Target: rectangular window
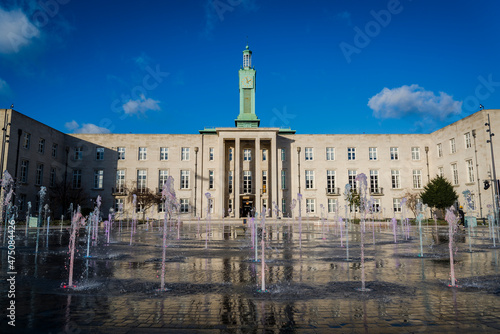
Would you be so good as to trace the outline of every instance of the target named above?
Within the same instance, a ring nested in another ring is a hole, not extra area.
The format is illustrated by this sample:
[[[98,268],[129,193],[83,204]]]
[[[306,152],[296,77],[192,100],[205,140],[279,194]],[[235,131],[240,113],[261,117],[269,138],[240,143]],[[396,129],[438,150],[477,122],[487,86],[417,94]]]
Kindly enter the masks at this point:
[[[450,141],[450,150],[451,154],[457,153],[456,152],[456,147],[455,138],[451,138]]]
[[[250,193],[251,193],[252,185],[252,175],[251,171],[244,171],[243,174],[243,193],[247,194]]]
[[[21,163],[21,169],[20,182],[24,184],[27,183],[28,179],[29,161],[27,160],[22,160]]]
[[[443,155],[442,144],[440,143],[438,144],[437,145],[437,151],[438,157],[442,157]]]
[[[82,147],[75,147],[74,150],[75,156],[74,154],[74,159],[77,160],[82,160],[83,155],[83,151]]]
[[[124,193],[125,191],[125,170],[117,170],[116,175],[116,181],[115,185],[116,189],[116,193]]]
[[[233,148],[229,148],[229,161],[232,161],[233,159]]]
[[[164,161],[168,160],[168,147],[160,147],[160,161]]]
[[[264,195],[267,191],[267,170],[263,170],[262,173],[262,192]]]
[[[390,150],[390,159],[393,160],[399,160],[399,148],[397,147],[391,147]]]
[[[329,198],[328,201],[328,213],[333,213],[337,212],[337,200],[332,198]]]
[[[39,140],[38,152],[42,154],[44,153],[45,143],[45,139],[41,138]]]
[[[189,199],[185,198],[181,198],[180,201],[180,212],[183,213],[188,213],[189,211]]]
[[[378,159],[377,154],[377,148],[375,147],[369,147],[369,160],[374,161]]]
[[[268,211],[267,198],[263,198],[262,201],[262,210],[267,217],[268,215]]]
[[[316,212],[315,207],[315,199],[308,198],[307,200],[306,198],[306,209],[308,213],[314,213]]]
[[[335,171],[333,170],[327,170],[327,193],[330,194],[334,194],[335,192]]]
[[[158,187],[158,191],[161,192],[163,188],[163,185],[167,182],[168,176],[168,170],[159,170]]]
[[[42,164],[37,164],[36,173],[35,185],[42,185],[43,179],[43,175],[44,165]]]
[[[349,147],[347,148],[348,160],[355,160],[356,158],[356,148],[354,147]]]
[[[143,161],[147,159],[147,147],[139,147],[138,152],[138,160]]]
[[[74,189],[79,189],[81,188],[82,180],[82,171],[79,169],[75,169],[74,171],[73,169],[72,181],[72,185]]]
[[[281,161],[285,161],[286,159],[286,152],[285,148],[282,148],[281,151]]]
[[[281,170],[281,189],[286,189],[286,170]]]
[[[458,185],[459,184],[458,171],[457,165],[458,164],[455,163],[451,164],[453,179],[453,183],[454,185]]]
[[[418,147],[412,147],[411,150],[412,156],[412,160],[420,160],[420,148]]]
[[[348,183],[350,184],[351,188],[351,190],[356,190],[357,188],[357,184],[355,179],[357,175],[357,174],[356,170],[348,170]]]
[[[211,198],[207,201],[209,201],[209,210],[210,208],[209,212],[211,213],[214,213],[214,198]]]
[[[285,216],[286,212],[286,202],[285,198],[282,198],[282,202],[281,200],[282,204],[281,207],[282,215]]]
[[[267,149],[263,149],[262,152],[262,161],[267,161],[268,150]]]
[[[103,189],[104,170],[100,169],[102,170],[95,170],[94,173],[94,189]]]
[[[57,158],[58,144],[54,143],[53,142],[52,149],[52,156],[53,158]]]
[[[233,199],[228,199],[228,213],[229,215],[232,211],[233,213]]]
[[[229,194],[231,194],[233,190],[233,171],[229,171],[228,174],[228,190]]]
[[[422,187],[422,175],[421,170],[413,170],[413,188],[416,189],[421,189]]]
[[[103,160],[104,158],[104,148],[102,147],[97,147],[96,150],[96,160]]]
[[[372,212],[375,213],[380,212],[380,201],[381,203],[380,199],[373,199],[372,206]]]
[[[305,188],[308,189],[313,189],[314,187],[314,171],[310,170],[306,170],[305,173],[305,183],[306,181]]]
[[[209,170],[209,189],[214,189],[214,172],[213,170]]]
[[[123,213],[124,199],[122,198],[116,198],[115,201],[115,212],[119,213]]]
[[[182,147],[181,150],[181,161],[189,161],[190,157],[190,148],[186,147]]]
[[[313,148],[309,147],[306,147],[305,150],[305,160],[308,161],[313,160]]]
[[[327,147],[326,150],[326,159],[327,161],[331,161],[335,160],[335,155],[334,153],[335,151],[333,147]]]
[[[474,175],[474,171],[473,162],[471,158],[470,160],[466,160],[468,178],[468,182],[471,183],[475,181]]]
[[[243,159],[245,161],[251,161],[251,149],[244,149],[243,154],[244,152]]]
[[[23,148],[28,149],[30,148],[31,136],[31,135],[32,134],[24,132],[26,133],[24,133],[23,142]]]
[[[400,171],[398,170],[391,170],[392,190],[393,189],[400,189]]]
[[[147,171],[145,170],[137,170],[137,191],[140,192],[145,192],[147,188]]]
[[[209,161],[214,161],[214,149],[215,148],[211,147],[209,149]]]
[[[471,134],[472,133],[468,132],[464,134],[465,148],[468,149],[466,148],[470,148],[472,147]]]
[[[444,169],[443,167],[439,167],[438,170],[438,174],[440,177],[444,177]]]
[[[19,205],[18,209],[21,213],[25,211],[26,209],[26,202],[27,198],[26,194],[20,194],[19,197]]]
[[[124,160],[125,158],[125,147],[119,147],[117,148],[118,156],[118,160]]]
[[[370,170],[370,193],[376,194],[380,193],[379,186],[379,174],[378,170]]]
[[[55,187],[56,183],[56,168],[51,168],[50,175],[50,187]]]
[[[180,189],[189,189],[189,170],[181,170],[181,176]]]
[[[393,208],[394,212],[401,212],[402,210],[401,203],[401,199],[399,198],[394,198],[393,201]]]

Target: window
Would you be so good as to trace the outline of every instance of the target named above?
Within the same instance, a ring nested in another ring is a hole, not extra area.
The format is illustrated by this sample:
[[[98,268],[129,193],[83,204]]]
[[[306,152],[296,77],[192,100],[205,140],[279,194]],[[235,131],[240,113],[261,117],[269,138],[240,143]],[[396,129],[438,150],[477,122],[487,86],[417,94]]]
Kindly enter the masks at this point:
[[[54,143],[53,142],[52,149],[52,156],[53,158],[57,158],[58,144]]]
[[[74,189],[79,189],[81,188],[82,180],[82,171],[79,169],[75,169],[74,171],[73,169],[72,181],[72,185]]]
[[[189,189],[189,170],[181,170],[181,176],[180,189]]]
[[[181,161],[189,161],[190,157],[190,149],[187,147],[182,147],[181,150]]]
[[[50,187],[55,187],[56,183],[56,168],[51,168],[50,175]]]
[[[326,150],[326,159],[327,161],[331,161],[335,160],[334,148],[332,147],[327,147]]]
[[[96,149],[96,160],[103,160],[104,158],[104,149],[103,147],[99,147],[97,148]]]
[[[440,143],[438,144],[437,145],[437,149],[438,157],[442,157],[443,155],[442,144]]]
[[[262,173],[262,193],[265,194],[267,190],[267,170],[263,170]]]
[[[29,161],[27,160],[22,160],[21,163],[21,169],[20,182],[25,184],[26,182],[27,184],[28,177]]]
[[[332,194],[335,193],[335,171],[333,170],[327,170],[327,192],[328,194]]]
[[[454,185],[458,185],[459,183],[458,174],[458,170],[457,165],[458,164],[455,163],[451,164],[452,173],[453,177],[453,183]]]
[[[147,171],[145,170],[137,170],[137,191],[140,192],[145,192],[147,187]]]
[[[26,210],[26,202],[27,198],[26,194],[20,194],[19,197],[19,204],[18,208],[19,212],[22,212]]]
[[[308,189],[313,189],[314,187],[314,171],[310,170],[306,170],[305,173],[305,183],[306,181],[305,188]]]
[[[189,209],[189,199],[185,198],[181,198],[180,201],[180,212],[183,213],[188,213]]]
[[[23,142],[23,148],[28,149],[30,148],[31,136],[31,134],[29,133],[24,133]]]
[[[167,182],[168,176],[168,170],[159,170],[158,187],[158,191],[161,192],[163,188],[163,185]]]
[[[42,164],[37,164],[36,173],[35,185],[41,185],[43,181],[43,175],[44,165]]]
[[[281,189],[286,189],[286,170],[281,170]]]
[[[444,177],[444,171],[443,167],[439,167],[438,170],[438,174],[440,177]]]
[[[246,161],[251,161],[251,149],[244,149],[243,154],[244,152],[244,155],[243,160]]]
[[[138,154],[138,160],[143,161],[147,159],[147,147],[139,147]]]
[[[75,151],[74,159],[77,160],[82,160],[83,155],[83,151],[82,147],[75,147],[74,150],[75,150],[74,153]]]
[[[214,172],[213,170],[209,170],[209,189],[214,189]]]
[[[337,200],[332,198],[329,198],[328,201],[328,213],[333,213],[337,212]]]
[[[214,149],[215,148],[211,147],[209,149],[209,161],[214,161]]]
[[[124,193],[125,189],[125,170],[117,170],[116,175],[116,185],[115,183],[116,189],[116,193]]]
[[[468,180],[469,183],[471,183],[475,181],[474,175],[474,171],[473,162],[471,158],[470,160],[466,160]]]
[[[357,189],[356,182],[355,177],[356,179],[357,174],[356,170],[348,170],[348,183],[349,183],[351,187],[351,191],[355,190]]]
[[[390,150],[390,159],[393,160],[399,160],[399,148],[397,147],[391,147]]]
[[[380,201],[381,203],[380,199],[373,199],[372,204],[372,212],[375,213],[380,212]]]
[[[377,148],[375,147],[369,147],[369,160],[374,161],[378,159],[377,154]]]
[[[413,188],[416,189],[421,189],[422,187],[422,175],[421,170],[413,170]]]
[[[394,198],[393,201],[393,208],[394,212],[401,212],[402,210],[401,203],[401,199],[399,198]]]
[[[233,190],[233,171],[229,171],[228,174],[228,192],[231,194]]]
[[[398,170],[391,170],[392,190],[393,189],[399,189],[400,187],[400,171]]]
[[[124,199],[122,198],[116,198],[115,201],[115,212],[119,213],[123,213]]]
[[[44,153],[45,145],[45,139],[41,138],[39,139],[38,152],[42,154]]]
[[[233,159],[233,148],[229,148],[229,161],[232,161]]]
[[[348,147],[347,150],[348,156],[348,160],[355,160],[356,156],[356,148],[352,147]]]
[[[210,198],[208,199],[209,203],[209,211],[210,213],[214,213],[214,198]]]
[[[456,153],[456,149],[455,138],[451,138],[450,141],[450,150],[451,154],[452,154]]]
[[[252,185],[252,175],[251,171],[244,171],[243,174],[243,193],[248,194],[246,193],[251,193]]]
[[[94,189],[103,189],[103,182],[104,170],[100,169],[101,170],[95,170],[94,173]]]
[[[411,150],[412,156],[412,160],[420,160],[420,148],[418,147],[412,147]]]
[[[125,158],[125,147],[119,147],[117,148],[118,156],[118,160],[124,160]]]
[[[262,161],[266,161],[267,159],[268,151],[267,149],[263,149],[262,152]]]
[[[464,134],[465,148],[468,149],[466,148],[471,148],[472,146],[471,138],[471,134],[472,133],[468,132]]]
[[[285,161],[286,159],[286,152],[285,148],[282,148],[281,151],[281,161]]]
[[[380,193],[379,186],[379,174],[378,170],[370,170],[370,193]]]
[[[307,200],[306,198],[306,209],[308,213],[314,213],[316,212],[315,207],[315,199],[308,198]]]
[[[286,210],[286,202],[285,198],[282,198],[282,202],[281,200],[282,204],[281,207],[282,215],[285,216]]]
[[[263,198],[262,201],[262,210],[264,213],[266,217],[268,213],[267,207],[268,208],[267,202],[268,204],[267,198]]]
[[[164,161],[168,160],[168,147],[160,147],[160,161]]]
[[[313,148],[309,147],[306,147],[305,150],[305,160],[308,161],[313,160]]]
[[[234,212],[233,211],[233,199],[228,199],[228,213]]]

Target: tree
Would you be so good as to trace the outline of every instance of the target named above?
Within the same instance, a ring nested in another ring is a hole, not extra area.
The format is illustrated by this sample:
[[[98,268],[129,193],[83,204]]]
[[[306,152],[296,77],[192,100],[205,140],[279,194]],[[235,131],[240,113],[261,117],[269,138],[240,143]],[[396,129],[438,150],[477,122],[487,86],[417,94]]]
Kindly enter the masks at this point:
[[[57,182],[54,186],[48,188],[48,200],[51,212],[54,214],[66,214],[70,204],[72,203],[75,211],[79,205],[82,209],[86,208],[90,208],[91,203],[89,200],[89,196],[87,192],[85,192],[83,188],[73,188],[70,182],[67,182],[66,185],[62,182]],[[35,210],[39,210],[36,207]]]
[[[438,176],[433,179],[424,187],[424,190],[420,197],[425,205],[426,204],[430,207],[435,208],[439,210],[443,210],[453,205],[458,198],[458,196],[453,187],[451,183],[446,179],[440,176]]]
[[[413,193],[409,191],[408,191],[404,194],[404,198],[406,198],[406,206],[411,210],[414,215],[414,217],[417,217],[417,205],[421,196],[421,194],[419,193]]]
[[[161,194],[150,190],[149,188],[139,189],[136,186],[128,191],[128,202],[133,203],[134,199],[134,194],[136,198],[136,203],[142,210],[143,217],[142,220],[145,220],[146,211],[151,208],[155,204],[160,205],[161,198]]]

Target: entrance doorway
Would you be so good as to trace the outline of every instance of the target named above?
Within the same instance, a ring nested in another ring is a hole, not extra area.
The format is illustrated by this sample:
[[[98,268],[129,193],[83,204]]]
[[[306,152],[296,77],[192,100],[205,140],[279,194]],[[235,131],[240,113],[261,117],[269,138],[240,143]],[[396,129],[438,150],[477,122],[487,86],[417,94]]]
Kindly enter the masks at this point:
[[[241,200],[240,211],[240,218],[245,218],[253,215],[254,205],[254,201],[251,199],[246,199],[242,198]]]

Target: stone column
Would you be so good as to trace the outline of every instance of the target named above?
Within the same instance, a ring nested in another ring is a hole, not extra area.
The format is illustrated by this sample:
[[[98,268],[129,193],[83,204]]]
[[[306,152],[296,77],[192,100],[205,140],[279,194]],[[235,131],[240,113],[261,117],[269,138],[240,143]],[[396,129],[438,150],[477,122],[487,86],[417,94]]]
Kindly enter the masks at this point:
[[[255,205],[256,213],[261,214],[262,212],[262,203],[261,197],[262,187],[261,166],[260,168],[261,160],[260,143],[260,139],[258,136],[255,140],[255,153],[254,157],[255,183],[254,187],[255,191]]]
[[[241,180],[240,169],[240,138],[235,138],[235,146],[233,158],[234,160],[234,170],[233,179],[234,185],[233,189],[234,193],[234,203],[233,203],[235,214],[235,218],[240,218],[240,184]]]
[[[268,171],[268,182],[272,186],[268,188],[270,188],[272,199],[270,198],[268,201],[268,206],[273,208],[273,202],[279,206],[278,199],[278,188],[277,165],[277,158],[278,154],[277,153],[276,132],[271,139],[271,149],[269,153],[269,159],[271,159],[271,168],[272,170],[270,174]]]

